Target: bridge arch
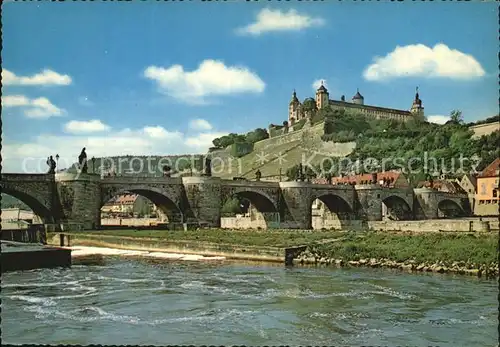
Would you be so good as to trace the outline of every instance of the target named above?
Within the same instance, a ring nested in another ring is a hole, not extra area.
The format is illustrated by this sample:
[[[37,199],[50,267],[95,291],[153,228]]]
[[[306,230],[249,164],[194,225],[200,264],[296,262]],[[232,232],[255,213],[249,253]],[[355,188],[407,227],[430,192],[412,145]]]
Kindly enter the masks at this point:
[[[396,195],[390,195],[382,199],[382,219],[397,220],[409,220],[413,219],[413,214],[411,206],[408,201],[400,196]]]
[[[342,197],[334,193],[326,192],[326,193],[313,195],[308,205],[311,210],[311,224],[314,229],[341,229],[349,224],[350,220],[354,219],[354,208]]]
[[[28,206],[32,210],[34,214],[41,218],[44,224],[49,224],[54,223],[55,217],[52,212],[47,206],[47,202],[43,201],[43,202],[37,197],[33,194],[17,189],[9,187],[9,185],[2,185],[2,193],[9,195],[19,200]]]
[[[175,202],[178,200],[171,196],[164,190],[158,187],[148,186],[134,186],[130,187],[121,187],[117,188],[113,187],[104,188],[101,194],[100,213],[103,206],[114,197],[129,194],[135,194],[143,197],[152,202],[163,215],[167,217],[169,223],[181,223],[185,222],[185,214],[181,207]]]
[[[466,215],[466,213],[461,205],[455,201],[451,199],[443,199],[438,202],[437,210],[438,218],[448,218],[461,217]]]
[[[247,228],[260,228],[265,229],[279,224],[280,220],[280,214],[277,201],[270,196],[267,192],[261,190],[245,187],[231,188],[223,197],[221,200],[223,206],[231,200],[235,198],[240,202],[240,211],[246,219]],[[223,212],[222,217],[228,217],[226,216],[237,217],[232,212],[225,216]]]

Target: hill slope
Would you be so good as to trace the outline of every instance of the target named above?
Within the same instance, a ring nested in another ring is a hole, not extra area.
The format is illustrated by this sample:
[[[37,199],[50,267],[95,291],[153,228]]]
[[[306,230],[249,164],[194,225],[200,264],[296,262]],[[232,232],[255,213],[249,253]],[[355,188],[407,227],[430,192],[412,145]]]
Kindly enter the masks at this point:
[[[308,127],[286,134],[259,141],[254,144],[254,148],[252,152],[239,158],[232,157],[229,153],[229,148],[212,153],[213,175],[228,179],[236,176],[254,179],[257,168],[261,173],[263,178],[268,177],[278,177],[280,168],[283,176],[287,170],[301,162],[308,162],[314,165],[319,165],[322,161],[332,157],[344,157],[350,154],[356,146],[355,142],[337,143],[323,141],[321,138],[324,132],[324,124],[321,122],[311,127]]]

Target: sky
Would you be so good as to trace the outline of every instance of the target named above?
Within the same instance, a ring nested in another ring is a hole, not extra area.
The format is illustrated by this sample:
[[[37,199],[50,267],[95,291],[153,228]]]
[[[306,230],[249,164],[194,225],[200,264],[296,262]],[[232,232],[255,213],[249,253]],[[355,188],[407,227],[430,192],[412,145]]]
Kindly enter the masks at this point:
[[[487,118],[498,114],[498,9],[495,3],[453,3],[281,2],[92,2],[10,2],[3,3],[2,138],[3,172],[47,172],[45,160],[50,155],[59,155],[59,168],[70,167],[85,146],[88,156],[191,154],[206,152],[214,138],[231,132],[245,133],[258,127],[267,128],[270,123],[281,124],[288,117],[288,105],[294,88],[300,100],[313,96],[320,80],[324,80],[333,100],[344,94],[349,101],[358,87],[365,100],[365,104],[407,110],[411,107],[417,85],[429,121],[444,123],[451,110],[460,109],[466,122]]]

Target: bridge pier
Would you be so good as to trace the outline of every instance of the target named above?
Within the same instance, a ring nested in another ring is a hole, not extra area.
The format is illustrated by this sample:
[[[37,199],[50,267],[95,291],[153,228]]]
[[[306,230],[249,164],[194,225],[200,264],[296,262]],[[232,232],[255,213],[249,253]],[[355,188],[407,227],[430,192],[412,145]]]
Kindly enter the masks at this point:
[[[356,212],[360,218],[369,221],[378,221],[382,220],[382,201],[380,193],[380,187],[375,184],[367,184],[365,185],[356,185],[355,188],[357,194],[358,200],[358,207]]]
[[[100,175],[60,173],[55,176],[60,203],[64,222],[70,223],[81,224],[84,229],[93,229],[100,225],[100,198],[101,194],[100,185]]]
[[[221,179],[216,177],[206,176],[190,176],[186,177],[182,177],[182,183],[184,187],[186,198],[187,199],[186,203],[189,207],[184,210],[188,212],[202,225],[213,227],[220,227],[221,208],[222,204],[221,199]],[[188,222],[186,219],[184,222]]]
[[[284,221],[288,228],[297,229],[312,229],[312,213],[311,208],[312,200],[312,189],[310,184],[305,182],[289,181],[279,183],[282,193],[282,204],[281,208],[285,217],[285,221]]]

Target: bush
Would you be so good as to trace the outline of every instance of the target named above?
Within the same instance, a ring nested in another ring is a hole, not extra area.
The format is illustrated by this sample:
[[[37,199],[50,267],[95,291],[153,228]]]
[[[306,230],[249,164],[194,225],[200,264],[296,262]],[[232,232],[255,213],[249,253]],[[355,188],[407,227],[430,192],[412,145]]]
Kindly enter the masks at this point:
[[[230,152],[233,157],[238,157],[238,158],[248,154],[252,152],[254,147],[253,143],[243,142],[238,142],[231,145],[231,149]]]

